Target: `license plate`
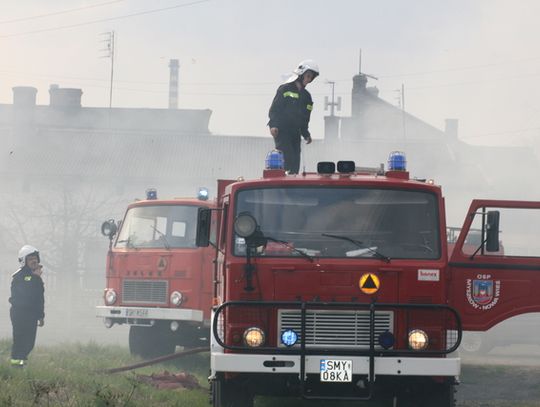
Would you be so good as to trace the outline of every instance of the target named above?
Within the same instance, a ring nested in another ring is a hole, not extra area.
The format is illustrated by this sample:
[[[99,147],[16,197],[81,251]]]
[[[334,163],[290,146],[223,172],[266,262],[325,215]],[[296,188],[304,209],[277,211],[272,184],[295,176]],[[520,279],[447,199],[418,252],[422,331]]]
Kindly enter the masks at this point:
[[[320,361],[320,378],[321,382],[352,382],[352,360],[341,360],[328,359]]]
[[[145,308],[141,309],[126,309],[126,314],[125,316],[129,318],[141,318],[148,317],[148,309],[143,309]]]

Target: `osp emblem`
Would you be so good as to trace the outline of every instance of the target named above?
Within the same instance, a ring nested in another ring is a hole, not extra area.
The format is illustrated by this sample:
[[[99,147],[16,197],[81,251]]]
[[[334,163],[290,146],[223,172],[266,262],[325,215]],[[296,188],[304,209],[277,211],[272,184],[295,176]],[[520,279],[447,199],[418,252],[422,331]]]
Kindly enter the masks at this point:
[[[479,279],[466,279],[466,296],[469,303],[471,305],[476,309],[482,310],[486,310],[490,309],[497,304],[499,299],[501,286],[500,280],[494,280],[482,278],[484,276],[477,276]]]

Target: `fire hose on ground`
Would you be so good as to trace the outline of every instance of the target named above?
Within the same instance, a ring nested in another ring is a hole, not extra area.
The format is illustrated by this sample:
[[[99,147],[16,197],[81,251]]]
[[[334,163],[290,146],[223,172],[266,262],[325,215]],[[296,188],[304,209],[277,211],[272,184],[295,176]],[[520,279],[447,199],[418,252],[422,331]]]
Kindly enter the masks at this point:
[[[171,354],[159,357],[132,365],[115,368],[107,369],[102,372],[110,374],[132,370],[148,366],[166,361],[175,359],[180,358],[186,356],[209,351],[209,347],[200,347],[196,348],[190,349],[184,351]]]

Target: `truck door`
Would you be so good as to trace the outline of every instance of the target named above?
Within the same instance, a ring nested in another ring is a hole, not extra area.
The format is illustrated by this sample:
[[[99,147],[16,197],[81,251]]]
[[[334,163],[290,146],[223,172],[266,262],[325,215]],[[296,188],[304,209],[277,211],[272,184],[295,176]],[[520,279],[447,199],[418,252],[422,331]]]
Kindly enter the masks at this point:
[[[449,268],[449,303],[461,313],[463,330],[480,331],[486,330],[501,321],[516,315],[529,312],[540,312],[540,202],[487,200],[473,200],[450,257]],[[496,222],[499,230],[492,230]]]

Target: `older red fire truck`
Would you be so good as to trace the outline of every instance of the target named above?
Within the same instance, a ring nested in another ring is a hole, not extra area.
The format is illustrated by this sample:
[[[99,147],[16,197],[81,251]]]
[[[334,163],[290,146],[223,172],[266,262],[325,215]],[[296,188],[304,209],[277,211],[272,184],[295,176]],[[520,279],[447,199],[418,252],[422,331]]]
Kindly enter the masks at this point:
[[[173,353],[177,345],[190,347],[208,343],[212,288],[211,278],[213,269],[214,249],[209,247],[199,248],[195,243],[198,208],[215,208],[215,203],[207,200],[208,194],[207,189],[200,189],[199,198],[158,200],[156,190],[147,190],[147,199],[131,203],[118,227],[112,219],[102,225],[102,233],[110,238],[110,248],[107,256],[106,285],[104,296],[105,306],[97,306],[97,316],[103,318],[108,329],[115,324],[129,324],[129,345],[131,353],[146,357],[153,357]]]
[[[307,399],[375,400],[395,406],[455,406],[454,391],[460,371],[460,359],[457,350],[464,330],[484,330],[513,315],[540,310],[540,298],[532,288],[540,286],[540,250],[538,243],[529,251],[510,253],[506,244],[504,256],[499,249],[499,222],[502,218],[506,235],[513,223],[505,216],[514,210],[524,214],[523,221],[533,213],[540,221],[540,202],[473,200],[450,258],[446,242],[445,202],[440,188],[431,181],[410,179],[403,154],[395,153],[390,156],[388,171],[369,172],[358,168],[350,161],[334,162],[318,163],[318,172],[287,176],[282,169],[266,169],[262,179],[218,183],[219,236],[211,333],[211,385],[213,406],[252,406],[255,395],[301,396]],[[207,246],[212,209],[199,209],[197,245]],[[474,250],[462,250],[470,229],[481,230],[481,241]]]

